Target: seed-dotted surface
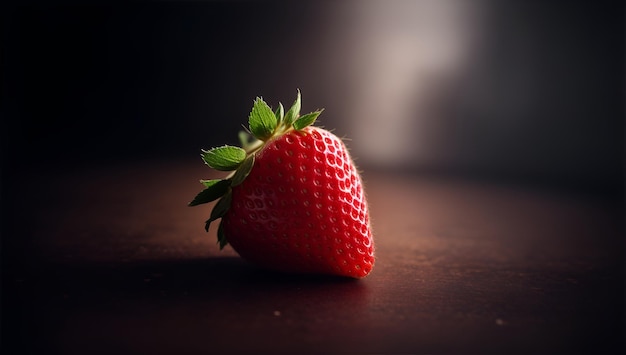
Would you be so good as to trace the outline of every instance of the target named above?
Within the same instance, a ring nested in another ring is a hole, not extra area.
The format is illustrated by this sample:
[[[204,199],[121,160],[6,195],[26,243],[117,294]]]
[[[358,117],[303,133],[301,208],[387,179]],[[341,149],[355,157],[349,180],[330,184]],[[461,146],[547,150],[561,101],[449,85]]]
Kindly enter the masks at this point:
[[[269,268],[283,268],[284,263],[295,266],[294,271],[321,273],[332,270],[347,276],[362,277],[371,271],[374,260],[374,249],[367,205],[360,176],[342,141],[330,132],[314,127],[309,127],[302,131],[293,131],[272,140],[257,154],[255,165],[245,181],[233,189],[233,204],[224,219],[224,230],[231,246],[243,257]]]

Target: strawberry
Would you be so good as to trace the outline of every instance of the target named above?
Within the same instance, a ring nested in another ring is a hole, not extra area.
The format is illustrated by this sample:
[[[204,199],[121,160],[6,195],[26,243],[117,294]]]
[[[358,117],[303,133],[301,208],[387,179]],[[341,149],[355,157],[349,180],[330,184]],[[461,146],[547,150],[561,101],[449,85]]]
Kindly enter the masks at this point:
[[[285,114],[281,103],[274,112],[262,98],[257,97],[249,117],[249,133],[241,132],[242,147],[223,146],[201,151],[203,160],[212,169],[233,172],[224,179],[200,180],[205,187],[188,205],[194,206],[219,199],[205,224],[206,232],[213,221],[221,219],[217,232],[220,250],[228,244],[245,260],[265,268],[292,273],[325,274],[361,278],[369,274],[374,264],[374,247],[368,209],[361,178],[342,140],[327,130],[312,125],[323,110],[300,115],[301,97],[298,90],[296,101]]]

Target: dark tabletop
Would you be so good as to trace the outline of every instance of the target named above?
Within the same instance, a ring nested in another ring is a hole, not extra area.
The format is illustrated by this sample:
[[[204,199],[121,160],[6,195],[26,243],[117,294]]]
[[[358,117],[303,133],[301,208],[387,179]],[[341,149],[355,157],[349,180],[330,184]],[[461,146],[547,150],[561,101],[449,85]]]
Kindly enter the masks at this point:
[[[295,276],[265,272],[241,260],[229,247],[220,252],[216,243],[215,224],[207,234],[202,228],[212,206],[187,207],[188,202],[202,187],[197,180],[210,177],[210,170],[195,160],[191,162],[147,162],[80,169],[35,170],[24,176],[14,173],[5,197],[2,243],[2,354],[164,354],[308,352],[317,353],[620,353],[624,347],[623,210],[620,199],[613,200],[589,194],[449,178],[364,172],[364,177],[374,231],[377,260],[372,274],[361,280]]]

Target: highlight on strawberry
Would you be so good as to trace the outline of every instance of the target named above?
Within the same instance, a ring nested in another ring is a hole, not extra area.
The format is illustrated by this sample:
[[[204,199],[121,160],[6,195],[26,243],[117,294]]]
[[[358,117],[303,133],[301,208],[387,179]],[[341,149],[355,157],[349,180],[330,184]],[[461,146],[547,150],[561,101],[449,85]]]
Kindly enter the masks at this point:
[[[205,187],[188,205],[195,206],[217,200],[204,227],[207,233],[212,222],[220,220],[216,237],[221,251],[228,243],[244,259],[263,268],[290,273],[322,274],[361,278],[371,273],[375,260],[373,238],[367,202],[361,177],[343,141],[328,130],[312,125],[323,110],[300,115],[301,95],[298,89],[296,100],[286,113],[281,102],[274,111],[262,98],[257,97],[250,112],[247,131],[240,132],[241,147],[225,145],[202,151],[202,160],[212,169],[232,172],[223,179],[199,180]]]

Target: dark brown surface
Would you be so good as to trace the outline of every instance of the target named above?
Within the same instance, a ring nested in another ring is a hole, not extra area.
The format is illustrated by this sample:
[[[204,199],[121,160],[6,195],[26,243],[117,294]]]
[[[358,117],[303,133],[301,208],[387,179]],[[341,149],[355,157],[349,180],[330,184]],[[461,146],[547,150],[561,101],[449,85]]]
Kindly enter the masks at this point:
[[[373,273],[361,281],[321,278],[303,278],[264,272],[245,263],[229,248],[220,252],[215,242],[215,229],[206,234],[202,228],[211,206],[185,207],[201,186],[196,179],[208,177],[208,169],[198,161],[111,166],[57,174],[30,175],[18,185],[13,181],[7,194],[12,208],[5,213],[3,243],[2,354],[37,352],[69,354],[170,354],[239,352],[478,353],[620,353],[623,348],[623,212],[621,204],[586,195],[446,179],[370,174],[364,174],[375,235],[377,261]]]

